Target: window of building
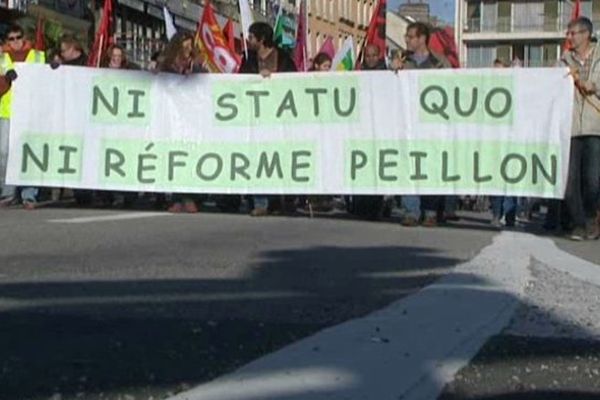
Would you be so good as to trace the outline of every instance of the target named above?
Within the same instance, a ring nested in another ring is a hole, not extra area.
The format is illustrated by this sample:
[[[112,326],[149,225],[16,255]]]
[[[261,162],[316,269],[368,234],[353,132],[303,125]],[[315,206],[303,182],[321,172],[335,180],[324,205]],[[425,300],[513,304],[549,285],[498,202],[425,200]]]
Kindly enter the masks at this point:
[[[481,2],[468,2],[467,7],[467,30],[470,32],[480,32],[481,28]]]
[[[561,29],[559,22],[559,1],[544,1],[544,31],[557,31]]]
[[[333,22],[335,21],[335,19],[334,0],[329,0],[329,20]]]
[[[492,32],[497,30],[498,16],[498,4],[494,1],[495,2],[487,1],[482,2],[481,15],[481,31],[486,32]]]
[[[527,1],[525,2],[515,2],[512,7],[513,13],[513,23],[512,25],[513,31],[544,31],[544,2],[539,2]]]
[[[554,43],[550,44],[543,44],[543,66],[547,67],[551,67],[556,66],[559,59],[559,44]]]
[[[584,0],[582,1],[581,2],[581,14],[586,17],[591,18],[593,5],[591,0]]]
[[[530,45],[526,47],[527,57],[527,61],[524,66],[531,67],[544,67],[542,44],[537,45]]]
[[[593,0],[592,3],[591,17],[594,24],[595,29],[599,28],[600,26],[600,0]]]
[[[496,49],[496,58],[507,64],[507,65],[510,64],[512,58],[511,55],[512,46],[508,44],[504,45],[498,45]]]
[[[364,12],[363,7],[362,0],[359,0],[356,5],[357,7],[357,17],[356,22],[358,25],[362,24]]]
[[[467,68],[488,68],[493,66],[493,62],[497,57],[496,46],[481,46],[478,45],[474,46],[467,46]]]
[[[510,32],[512,25],[511,17],[512,13],[512,3],[508,1],[500,1],[498,4],[498,8],[497,15],[498,13],[497,30],[499,32]]]

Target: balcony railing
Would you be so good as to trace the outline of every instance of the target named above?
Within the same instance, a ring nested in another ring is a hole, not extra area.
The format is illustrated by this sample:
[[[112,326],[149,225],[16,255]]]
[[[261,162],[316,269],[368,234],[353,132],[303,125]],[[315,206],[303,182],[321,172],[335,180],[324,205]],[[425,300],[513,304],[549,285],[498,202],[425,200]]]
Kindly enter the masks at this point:
[[[36,3],[40,5],[56,11],[62,14],[77,18],[84,18],[86,14],[86,0],[74,0],[70,1],[58,0],[36,0]]]
[[[500,17],[495,20],[489,20],[478,18],[472,18],[468,20],[467,27],[467,32],[472,33],[499,33],[522,32],[562,32],[566,30],[566,25],[563,20],[558,18],[550,20],[551,19],[546,19],[543,21],[516,21],[510,17]]]
[[[0,7],[5,8],[11,9],[12,10],[16,10],[24,12],[27,10],[27,6],[29,2],[30,1],[24,0],[0,0]]]

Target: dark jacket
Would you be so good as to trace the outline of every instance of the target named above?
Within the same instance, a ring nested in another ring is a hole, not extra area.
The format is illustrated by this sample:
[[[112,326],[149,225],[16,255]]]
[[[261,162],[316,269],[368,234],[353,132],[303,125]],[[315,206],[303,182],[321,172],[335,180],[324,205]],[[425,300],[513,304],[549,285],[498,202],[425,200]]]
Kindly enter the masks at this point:
[[[451,68],[451,64],[449,62],[444,56],[430,52],[428,58],[419,65],[410,54],[405,62],[405,69],[434,69]]]
[[[281,49],[275,48],[277,52],[277,72],[298,72],[294,62],[288,54],[288,53]],[[244,56],[242,60],[242,64],[240,68],[239,73],[246,74],[259,74],[258,59],[258,54],[254,51],[250,51],[247,58]]]
[[[372,70],[387,70],[387,68],[386,64],[384,60],[380,60],[375,66],[371,68],[363,62],[361,66],[361,70],[367,71]]]
[[[78,58],[68,61],[63,61],[62,65],[77,66],[87,66],[87,64],[88,58],[86,54],[82,52],[80,56]]]

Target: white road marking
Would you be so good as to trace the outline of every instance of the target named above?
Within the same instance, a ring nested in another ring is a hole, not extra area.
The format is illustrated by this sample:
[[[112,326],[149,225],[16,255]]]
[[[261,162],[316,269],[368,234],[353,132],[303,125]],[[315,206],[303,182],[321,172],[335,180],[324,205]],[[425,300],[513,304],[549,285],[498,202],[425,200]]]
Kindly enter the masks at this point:
[[[126,220],[149,218],[171,216],[171,214],[164,212],[142,212],[138,213],[124,213],[107,215],[99,216],[85,217],[81,217],[62,219],[53,219],[47,221],[53,223],[76,224],[81,224],[99,222],[119,221]]]
[[[171,398],[171,400],[267,400],[286,398],[313,400],[337,399],[420,400],[437,398],[445,385],[452,380],[457,371],[465,366],[491,336],[499,333],[506,327],[517,310],[526,300],[526,288],[534,279],[530,267],[532,259],[543,260],[549,267],[568,272],[577,278],[600,283],[600,267],[560,251],[551,240],[520,233],[503,232],[474,259],[461,265],[435,283],[418,292],[369,315],[325,330],[255,361],[235,372]],[[328,381],[337,385],[324,385],[321,376],[311,371],[327,371]]]

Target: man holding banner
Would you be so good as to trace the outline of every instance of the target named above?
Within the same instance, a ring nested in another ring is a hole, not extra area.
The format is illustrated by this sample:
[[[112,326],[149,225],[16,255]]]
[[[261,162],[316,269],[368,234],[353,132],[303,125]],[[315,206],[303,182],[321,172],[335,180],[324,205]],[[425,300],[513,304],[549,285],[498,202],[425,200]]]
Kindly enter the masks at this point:
[[[255,74],[259,73],[264,77],[269,77],[272,73],[281,72],[296,72],[297,70],[293,61],[287,53],[275,45],[273,29],[269,24],[262,22],[255,22],[249,28],[248,40],[249,55],[243,59],[239,72],[245,74]],[[253,199],[254,206],[251,212],[251,216],[264,216],[269,214],[269,198],[265,196],[255,196]],[[280,207],[285,207],[282,203]]]
[[[248,56],[243,59],[240,69],[240,73],[259,73],[267,78],[271,73],[282,72],[297,72],[297,69],[292,59],[286,52],[275,45],[273,37],[273,30],[269,24],[262,22],[256,22],[251,25],[249,29],[248,42],[249,52]]]
[[[420,22],[416,22],[408,25],[405,37],[409,54],[404,58],[395,58],[393,62],[393,69],[397,70],[402,69],[434,69],[449,68],[450,64],[443,56],[432,54],[428,46],[430,38],[430,28],[425,24]],[[422,196],[410,195],[402,197],[402,202],[407,211],[407,214],[401,223],[406,226],[417,226],[420,219],[421,213],[421,207],[425,212],[425,219],[422,225],[431,227],[437,225],[437,213],[440,208],[443,207],[444,197],[440,196]]]
[[[31,43],[25,40],[23,28],[16,25],[10,28],[6,36],[7,45],[0,54],[0,192],[0,204],[7,205],[15,200],[16,192],[16,188],[4,185],[8,156],[9,138],[12,98],[12,92],[11,88],[12,84],[17,78],[14,68],[14,63],[18,62],[33,63],[45,63],[45,55],[43,52],[33,49]],[[37,189],[33,188],[24,188],[21,195],[23,203],[26,208],[31,208],[35,204],[37,195]]]
[[[569,177],[567,185],[565,200],[568,209],[575,226],[570,238],[577,241],[589,239],[593,240],[600,238],[600,231],[596,217],[600,196],[600,46],[591,42],[593,27],[592,22],[587,18],[581,17],[572,21],[568,26],[567,34],[572,46],[571,50],[567,51],[562,58],[563,62],[570,68],[575,81],[575,99],[574,103]]]

